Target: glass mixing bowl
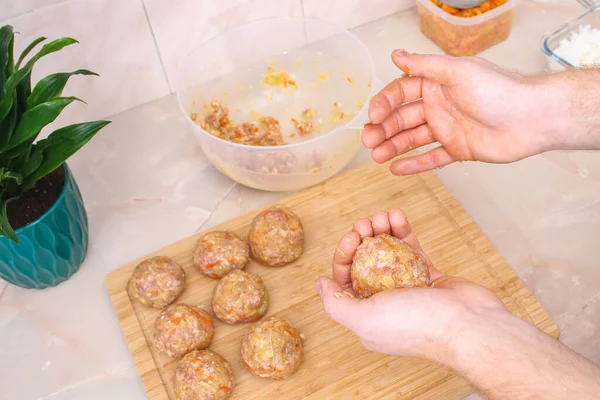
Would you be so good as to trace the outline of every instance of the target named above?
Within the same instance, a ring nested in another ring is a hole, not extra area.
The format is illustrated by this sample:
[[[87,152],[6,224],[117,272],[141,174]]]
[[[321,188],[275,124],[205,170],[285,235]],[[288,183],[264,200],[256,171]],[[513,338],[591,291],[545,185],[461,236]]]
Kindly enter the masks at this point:
[[[212,164],[228,177],[246,186],[269,191],[285,191],[301,189],[324,181],[345,167],[354,157],[361,145],[360,133],[368,119],[368,102],[381,86],[375,75],[373,60],[366,46],[355,36],[342,28],[315,19],[297,18],[272,18],[246,24],[226,32],[200,45],[193,50],[180,73],[181,81],[178,85],[178,101],[205,154]],[[228,118],[235,124],[258,120],[258,116],[271,116],[279,121],[286,144],[277,146],[254,146],[226,141],[202,129],[199,122],[205,112],[205,105],[218,101],[229,110]],[[319,128],[317,132],[303,135],[296,131],[292,119],[299,121],[304,110],[312,110],[316,115],[314,121]],[[274,85],[283,70],[292,85]]]

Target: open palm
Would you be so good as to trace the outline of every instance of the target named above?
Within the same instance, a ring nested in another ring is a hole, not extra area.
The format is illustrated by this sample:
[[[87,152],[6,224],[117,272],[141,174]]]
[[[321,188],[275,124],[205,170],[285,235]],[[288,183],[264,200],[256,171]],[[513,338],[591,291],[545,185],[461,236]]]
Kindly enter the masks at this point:
[[[404,213],[398,209],[377,212],[371,219],[361,219],[356,222],[352,231],[343,236],[339,242],[333,258],[332,278],[320,278],[316,284],[326,313],[333,319],[349,328],[357,334],[361,342],[367,349],[395,355],[401,355],[437,359],[439,355],[433,352],[450,351],[448,339],[469,323],[467,322],[478,314],[490,315],[503,314],[508,312],[501,301],[489,290],[465,279],[446,275],[435,268],[424,253]],[[353,257],[363,238],[380,234],[386,233],[397,237],[422,254],[429,268],[432,283],[430,288],[408,288],[384,291],[366,299],[357,299],[353,293],[350,273]]]
[[[391,167],[393,173],[401,175],[416,173],[447,165],[455,161],[483,161],[495,163],[505,163],[515,161],[548,149],[541,127],[545,124],[536,104],[541,89],[534,79],[506,71],[480,58],[455,58],[444,56],[415,55],[404,52],[394,52],[393,60],[407,75],[392,82],[373,98],[369,112],[372,123],[367,125],[363,134],[363,142],[366,147],[373,149],[372,158],[377,162],[385,162],[419,147],[437,142],[441,145],[422,154],[397,160]]]

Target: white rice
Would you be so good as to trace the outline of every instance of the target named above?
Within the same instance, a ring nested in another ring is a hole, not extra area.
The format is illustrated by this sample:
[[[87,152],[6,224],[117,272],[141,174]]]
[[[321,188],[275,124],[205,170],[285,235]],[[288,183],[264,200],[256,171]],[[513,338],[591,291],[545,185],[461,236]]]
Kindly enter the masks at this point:
[[[554,52],[560,57],[577,67],[595,65],[600,65],[600,30],[593,28],[589,25],[581,25],[577,31],[573,31],[568,38],[561,40],[558,47]]]

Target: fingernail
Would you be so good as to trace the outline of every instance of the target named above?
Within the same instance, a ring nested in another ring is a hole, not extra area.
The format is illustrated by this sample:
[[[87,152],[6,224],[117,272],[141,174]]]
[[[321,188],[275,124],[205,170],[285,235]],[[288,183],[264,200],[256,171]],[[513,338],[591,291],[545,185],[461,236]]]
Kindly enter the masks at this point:
[[[369,121],[370,122],[368,122],[364,124],[364,128],[366,128],[373,125],[373,123]]]
[[[318,294],[321,295],[322,287],[320,279],[317,279],[314,284],[315,289]]]
[[[392,54],[395,57],[403,57],[409,54],[408,53],[405,49],[396,49],[398,50],[394,50]]]

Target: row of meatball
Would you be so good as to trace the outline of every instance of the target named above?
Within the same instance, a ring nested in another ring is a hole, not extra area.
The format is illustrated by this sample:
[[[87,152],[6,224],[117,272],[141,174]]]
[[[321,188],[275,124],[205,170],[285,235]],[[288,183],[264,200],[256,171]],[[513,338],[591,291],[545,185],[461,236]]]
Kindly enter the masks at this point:
[[[214,336],[214,324],[209,314],[199,308],[185,304],[172,304],[185,289],[185,271],[168,257],[156,257],[144,261],[136,267],[128,285],[129,294],[148,307],[164,308],[155,321],[155,348],[171,357],[183,357],[176,370],[174,383],[177,399],[225,399],[234,387],[234,379],[230,364],[218,354],[207,349]],[[257,321],[267,313],[269,298],[265,285],[258,274],[242,271],[250,257],[264,265],[276,267],[285,265],[299,258],[303,251],[304,243],[304,232],[298,217],[288,209],[277,207],[262,212],[252,221],[247,242],[232,232],[212,232],[205,235],[199,240],[193,256],[193,263],[197,270],[211,278],[220,279],[213,291],[212,308],[216,317],[228,324]],[[291,375],[298,365],[303,348],[301,336],[288,321],[274,318],[250,327],[242,342],[242,357],[246,366],[255,376],[283,379]]]

